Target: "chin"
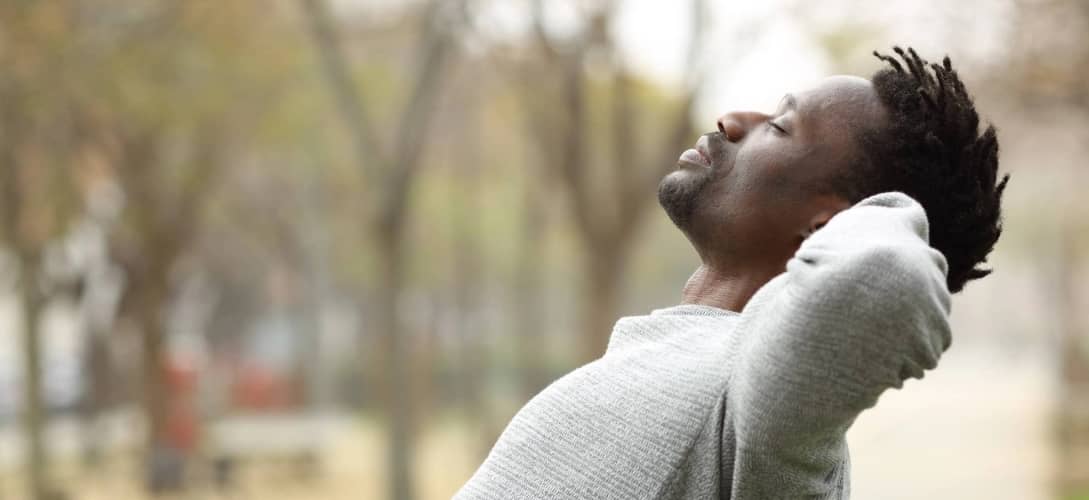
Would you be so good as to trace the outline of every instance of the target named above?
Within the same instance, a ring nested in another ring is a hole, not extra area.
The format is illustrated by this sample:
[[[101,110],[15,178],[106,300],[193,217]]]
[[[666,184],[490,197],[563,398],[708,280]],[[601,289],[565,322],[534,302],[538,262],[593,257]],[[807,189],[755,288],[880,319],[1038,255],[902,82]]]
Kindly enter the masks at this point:
[[[683,169],[672,172],[662,179],[658,188],[658,201],[666,213],[676,226],[683,230],[688,230],[700,199],[700,195],[711,180],[711,176],[703,172],[697,172]]]

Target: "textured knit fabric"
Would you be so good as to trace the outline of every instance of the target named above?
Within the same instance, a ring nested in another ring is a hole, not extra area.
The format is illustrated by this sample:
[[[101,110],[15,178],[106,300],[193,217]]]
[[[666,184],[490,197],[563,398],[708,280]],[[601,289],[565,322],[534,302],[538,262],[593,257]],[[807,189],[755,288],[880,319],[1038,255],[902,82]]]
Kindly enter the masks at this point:
[[[604,356],[562,377],[531,400],[514,417],[484,462],[455,499],[695,499],[848,498],[850,466],[845,434],[859,413],[875,405],[881,393],[933,368],[952,340],[948,322],[950,299],[945,282],[945,257],[928,245],[928,224],[922,207],[901,193],[884,193],[869,198],[840,213],[806,240],[788,263],[785,271],[761,288],[739,314],[706,306],[683,305],[618,320]]]

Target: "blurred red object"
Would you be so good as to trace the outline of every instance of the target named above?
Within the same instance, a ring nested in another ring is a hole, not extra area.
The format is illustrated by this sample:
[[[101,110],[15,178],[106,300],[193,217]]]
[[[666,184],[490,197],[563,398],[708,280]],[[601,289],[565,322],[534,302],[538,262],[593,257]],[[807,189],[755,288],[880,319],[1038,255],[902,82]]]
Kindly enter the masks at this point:
[[[198,375],[193,364],[170,358],[165,364],[166,405],[167,409],[166,419],[162,437],[164,444],[173,449],[185,452],[191,452],[197,447],[200,431],[200,422],[196,399],[197,395]]]
[[[236,408],[251,410],[280,410],[295,407],[296,399],[290,378],[269,370],[257,366],[249,365],[241,368],[238,372],[232,388],[232,402]]]

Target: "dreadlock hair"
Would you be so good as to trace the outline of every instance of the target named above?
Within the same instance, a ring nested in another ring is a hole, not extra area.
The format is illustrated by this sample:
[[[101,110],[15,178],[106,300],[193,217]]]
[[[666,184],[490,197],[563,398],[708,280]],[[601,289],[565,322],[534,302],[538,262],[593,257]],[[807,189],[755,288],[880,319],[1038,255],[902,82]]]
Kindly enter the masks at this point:
[[[967,282],[990,274],[991,270],[975,267],[986,260],[1001,233],[1001,198],[1009,176],[1005,175],[997,184],[998,144],[994,127],[990,125],[979,135],[979,119],[972,100],[947,56],[940,64],[930,64],[910,48],[893,47],[898,59],[875,51],[874,55],[889,65],[873,74],[872,83],[889,117],[887,127],[861,134],[861,162],[844,181],[844,194],[854,202],[874,193],[896,190],[911,196],[924,207],[930,223],[930,244],[945,256],[948,264],[947,287],[953,293],[961,291]]]

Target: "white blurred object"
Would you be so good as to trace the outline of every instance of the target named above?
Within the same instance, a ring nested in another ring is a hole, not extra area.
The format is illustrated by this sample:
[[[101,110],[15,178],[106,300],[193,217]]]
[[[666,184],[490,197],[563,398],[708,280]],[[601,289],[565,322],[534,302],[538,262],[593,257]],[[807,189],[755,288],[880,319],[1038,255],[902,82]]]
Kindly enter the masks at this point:
[[[226,456],[238,458],[255,457],[285,457],[303,455],[319,456],[333,443],[336,436],[344,434],[350,427],[350,419],[342,416],[323,414],[298,413],[294,414],[253,414],[224,417],[209,426],[206,438],[207,451],[213,456]]]

